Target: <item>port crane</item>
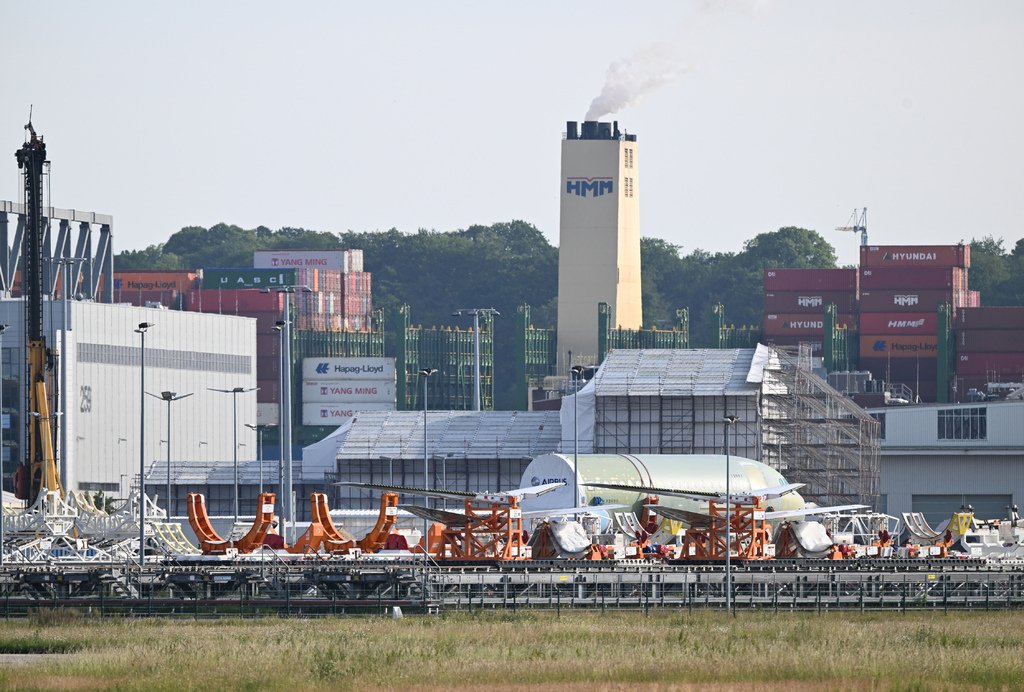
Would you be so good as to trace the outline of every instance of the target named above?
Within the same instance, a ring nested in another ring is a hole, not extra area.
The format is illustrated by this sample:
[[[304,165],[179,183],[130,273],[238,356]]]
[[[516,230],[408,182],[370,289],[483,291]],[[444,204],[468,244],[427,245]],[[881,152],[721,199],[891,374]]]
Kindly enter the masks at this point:
[[[867,207],[860,210],[854,209],[846,225],[834,228],[838,231],[847,232],[860,233],[862,246],[868,245],[867,216]]]
[[[45,142],[35,131],[30,119],[25,128],[29,138],[15,153],[18,166],[23,172],[24,201],[27,221],[24,232],[22,286],[24,300],[25,334],[28,374],[28,417],[27,491],[24,497],[32,500],[44,489],[57,492],[63,498],[64,492],[59,475],[55,449],[55,423],[50,400],[52,374],[55,370],[56,356],[47,346],[43,328],[43,241],[45,237],[42,192],[42,175],[47,164]]]

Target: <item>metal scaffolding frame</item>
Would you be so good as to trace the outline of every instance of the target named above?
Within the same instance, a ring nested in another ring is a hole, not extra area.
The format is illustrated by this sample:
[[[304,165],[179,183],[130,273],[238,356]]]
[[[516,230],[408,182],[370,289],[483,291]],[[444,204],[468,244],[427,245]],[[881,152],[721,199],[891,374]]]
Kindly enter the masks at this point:
[[[764,370],[761,406],[762,432],[762,461],[783,473],[789,481],[807,483],[800,493],[808,500],[822,505],[862,503],[877,509],[879,500],[880,446],[879,423],[811,370],[809,347],[786,349],[774,347],[776,358],[772,358]]]

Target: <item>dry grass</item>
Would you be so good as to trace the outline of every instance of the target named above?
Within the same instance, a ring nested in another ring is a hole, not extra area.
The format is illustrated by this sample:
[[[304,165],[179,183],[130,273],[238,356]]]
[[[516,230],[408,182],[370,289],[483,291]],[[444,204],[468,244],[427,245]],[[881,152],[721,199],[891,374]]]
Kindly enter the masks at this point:
[[[1013,612],[948,614],[775,614],[742,612],[735,619],[720,613],[607,613],[495,612],[406,619],[224,620],[200,623],[164,620],[90,620],[72,617],[0,622],[0,653],[71,653],[34,662],[0,666],[0,687],[19,689],[397,689],[408,690],[475,689],[502,690],[786,689],[790,691],[836,689],[1018,689],[1024,686],[1024,641],[1019,630],[1022,618]]]

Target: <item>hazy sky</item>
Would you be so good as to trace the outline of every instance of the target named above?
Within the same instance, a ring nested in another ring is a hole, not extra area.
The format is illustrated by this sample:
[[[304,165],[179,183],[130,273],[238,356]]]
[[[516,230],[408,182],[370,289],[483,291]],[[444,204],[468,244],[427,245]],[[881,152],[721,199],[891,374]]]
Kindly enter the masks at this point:
[[[319,230],[453,229],[519,218],[533,223],[557,244],[560,139],[567,119],[582,120],[612,70],[613,87],[649,90],[611,116],[639,137],[642,232],[693,249],[738,250],[745,238],[789,224],[817,229],[838,248],[841,262],[855,262],[857,238],[830,230],[846,222],[853,208],[867,206],[873,243],[951,243],[988,233],[1012,242],[1024,235],[1019,191],[1024,187],[1024,2],[794,2],[550,3],[19,2],[0,0],[3,47],[0,83],[0,199],[20,199],[14,151],[21,145],[30,102],[53,163],[51,186],[54,206],[114,214],[116,251],[159,243],[184,225],[298,226]]]

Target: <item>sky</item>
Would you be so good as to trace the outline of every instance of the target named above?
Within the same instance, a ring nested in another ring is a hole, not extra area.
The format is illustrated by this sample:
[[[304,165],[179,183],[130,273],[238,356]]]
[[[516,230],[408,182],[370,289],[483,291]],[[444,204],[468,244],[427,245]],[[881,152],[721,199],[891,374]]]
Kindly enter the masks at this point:
[[[299,3],[261,2],[51,2],[0,0],[0,25],[5,26],[0,76],[0,152],[0,199],[21,200],[14,152],[22,143],[31,103],[34,126],[48,144],[52,205],[114,215],[114,251],[147,247],[188,225],[291,226],[323,231],[450,230],[522,218],[558,244],[559,143],[567,120],[583,120],[592,106],[638,137],[642,234],[691,250],[735,251],[756,234],[791,225],[818,230],[836,247],[841,264],[856,263],[858,237],[832,230],[847,223],[854,208],[866,207],[872,244],[948,244],[988,235],[1005,238],[1010,249],[1024,231],[1018,199],[1024,184],[1024,3],[749,1],[642,3],[461,2]]]

